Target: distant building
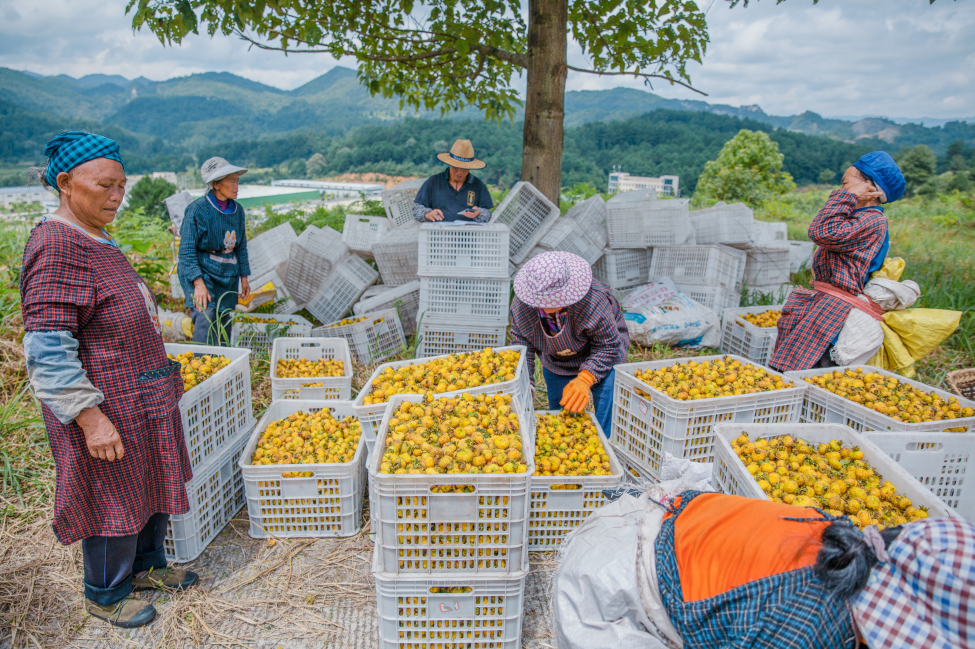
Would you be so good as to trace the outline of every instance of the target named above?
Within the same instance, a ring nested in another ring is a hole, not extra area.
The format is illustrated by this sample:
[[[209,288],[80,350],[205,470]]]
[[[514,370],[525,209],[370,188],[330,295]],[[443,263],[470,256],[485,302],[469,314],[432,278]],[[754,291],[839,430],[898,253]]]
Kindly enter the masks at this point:
[[[325,181],[298,179],[273,180],[271,186],[315,189],[323,194],[335,197],[345,196],[358,198],[362,193],[368,196],[376,196],[385,189],[385,185],[381,183],[349,182],[343,181]]]
[[[129,189],[135,185],[138,181],[147,176],[151,177],[153,179],[163,179],[175,186],[178,186],[178,178],[176,172],[153,172],[150,174],[135,174],[126,176],[126,184]]]
[[[57,194],[53,190],[49,190],[39,185],[31,185],[33,186],[0,187],[0,206],[9,209],[14,203],[24,203],[29,204],[38,203],[43,205],[53,202],[56,206],[58,202]]]
[[[243,208],[259,207],[265,204],[298,203],[321,200],[321,194],[320,190],[295,187],[246,185],[239,185],[237,201]],[[202,196],[207,192],[206,188],[188,189],[191,196],[195,199]]]
[[[662,195],[679,196],[679,176],[665,175],[658,177],[646,177],[632,176],[628,173],[615,170],[609,174],[608,190],[610,194],[627,191],[649,189],[656,189],[657,193]]]

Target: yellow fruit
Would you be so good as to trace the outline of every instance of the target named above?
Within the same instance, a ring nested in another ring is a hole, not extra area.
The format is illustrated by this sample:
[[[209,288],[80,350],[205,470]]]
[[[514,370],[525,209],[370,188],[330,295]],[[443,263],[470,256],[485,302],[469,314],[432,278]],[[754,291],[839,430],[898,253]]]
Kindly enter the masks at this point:
[[[589,415],[571,413],[563,411],[556,414],[536,415],[535,475],[542,477],[561,475],[572,476],[607,475],[611,474],[608,456],[599,433]],[[506,457],[513,459],[513,452],[509,450]]]
[[[767,328],[776,327],[779,320],[782,314],[781,310],[771,310],[755,314],[743,314],[739,316],[750,323],[761,328]]]
[[[170,361],[179,361],[181,375],[183,379],[185,392],[195,387],[230,364],[230,359],[223,356],[211,355],[203,355],[196,357],[193,352],[185,352],[176,355],[166,354]]]
[[[699,362],[693,360],[658,369],[649,369],[635,372],[635,377],[651,387],[675,399],[687,401],[744,394],[751,394],[771,391],[794,387],[793,383],[786,383],[784,377],[771,373],[760,367],[732,359],[726,356],[721,359]],[[636,392],[642,396],[648,396],[647,392],[636,387]]]
[[[238,315],[234,318],[236,322],[252,324],[264,324],[287,325],[295,325],[300,324],[296,321],[292,320],[283,321],[271,318],[264,318],[252,315]]]
[[[353,460],[361,435],[361,427],[357,418],[351,416],[337,421],[327,409],[312,413],[301,411],[270,423],[261,435],[251,460],[252,464],[270,465],[275,464],[313,464],[346,463]],[[313,472],[284,472],[282,477],[312,477]]]
[[[325,328],[335,327],[349,325],[358,323],[366,320],[368,316],[358,318],[350,319],[344,319],[337,322],[329,325]],[[377,321],[381,322],[382,320]]]
[[[344,362],[340,360],[321,359],[316,361],[310,361],[303,358],[299,359],[278,359],[276,366],[276,378],[333,377],[344,377]]]

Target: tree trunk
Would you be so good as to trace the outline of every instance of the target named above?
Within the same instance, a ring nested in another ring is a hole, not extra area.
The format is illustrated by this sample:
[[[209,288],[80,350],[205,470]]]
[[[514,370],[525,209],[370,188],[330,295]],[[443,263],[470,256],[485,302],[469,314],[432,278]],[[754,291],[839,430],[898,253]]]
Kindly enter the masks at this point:
[[[526,96],[523,147],[522,180],[530,182],[555,204],[559,205],[564,128],[564,99],[567,71],[567,0],[529,0],[527,91]]]

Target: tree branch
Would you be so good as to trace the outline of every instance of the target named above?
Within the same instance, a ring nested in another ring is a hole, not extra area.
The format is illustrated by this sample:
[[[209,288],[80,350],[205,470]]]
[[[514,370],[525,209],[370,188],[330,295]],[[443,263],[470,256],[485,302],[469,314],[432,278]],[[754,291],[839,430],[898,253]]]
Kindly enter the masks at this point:
[[[673,83],[680,85],[703,96],[708,96],[708,94],[695,88],[688,84],[676,79],[674,79],[665,75],[635,72],[621,72],[601,71],[584,69],[571,66],[567,66],[567,69],[579,72],[604,76],[626,76],[641,77],[646,79],[653,78],[661,79]]]

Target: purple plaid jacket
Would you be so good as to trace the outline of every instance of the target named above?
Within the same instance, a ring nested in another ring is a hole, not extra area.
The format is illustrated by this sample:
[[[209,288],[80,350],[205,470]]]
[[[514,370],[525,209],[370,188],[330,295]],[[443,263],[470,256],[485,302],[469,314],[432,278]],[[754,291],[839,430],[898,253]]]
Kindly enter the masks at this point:
[[[527,305],[514,296],[511,307],[511,329],[513,344],[526,346],[528,352],[527,367],[532,369],[530,375],[534,386],[535,356],[539,357],[544,368],[558,375],[574,376],[584,369],[590,372],[599,381],[606,377],[615,365],[626,362],[629,338],[621,307],[607,285],[594,279],[588,293],[578,302],[566,308],[571,335],[581,343],[581,348],[572,356],[560,356],[544,353],[545,345],[541,320],[538,309]]]
[[[819,247],[814,258],[813,269],[815,278],[856,295],[861,293],[866,282],[869,265],[883,245],[887,232],[887,221],[881,209],[872,207],[856,209],[857,196],[844,190],[835,190],[810,226],[808,236]],[[812,368],[837,338],[853,307],[837,298],[806,289],[798,288],[792,292],[783,309],[783,313],[778,323],[778,335],[775,350],[769,364],[779,371],[798,371]]]

